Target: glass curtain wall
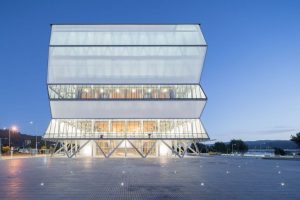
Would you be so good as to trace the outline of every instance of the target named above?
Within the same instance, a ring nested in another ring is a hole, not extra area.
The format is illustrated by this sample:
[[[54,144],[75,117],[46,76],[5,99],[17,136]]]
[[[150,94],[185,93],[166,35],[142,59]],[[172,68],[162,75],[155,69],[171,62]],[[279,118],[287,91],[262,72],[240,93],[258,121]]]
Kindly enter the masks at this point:
[[[173,139],[184,138],[188,138],[192,139],[197,138],[207,139],[208,137],[204,128],[199,119],[136,119],[126,120],[120,119],[104,120],[92,119],[94,120],[80,119],[52,119],[46,133],[45,138],[49,139],[53,138],[57,139],[78,138],[99,138],[103,139],[120,138],[128,138],[155,139],[168,138]]]
[[[48,85],[48,90],[50,99],[100,99],[204,99],[206,98],[200,86],[198,85]]]

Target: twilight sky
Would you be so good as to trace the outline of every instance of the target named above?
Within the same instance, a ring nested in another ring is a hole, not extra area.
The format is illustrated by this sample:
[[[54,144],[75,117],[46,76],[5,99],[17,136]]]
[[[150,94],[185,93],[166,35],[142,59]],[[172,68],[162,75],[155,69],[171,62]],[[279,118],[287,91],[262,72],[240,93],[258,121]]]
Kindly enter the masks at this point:
[[[16,124],[22,133],[34,133],[34,128],[28,122],[33,121],[37,126],[38,134],[42,135],[46,128],[51,117],[46,86],[47,58],[51,23],[201,23],[203,33],[208,44],[208,50],[202,75],[201,84],[208,97],[208,102],[201,118],[211,138],[226,141],[235,138],[247,140],[268,139],[289,139],[290,135],[300,131],[300,1],[268,0],[223,1],[157,0],[118,0],[96,1],[86,0],[79,1],[69,0],[28,1],[1,0],[0,5],[0,92],[0,127],[6,127]]]

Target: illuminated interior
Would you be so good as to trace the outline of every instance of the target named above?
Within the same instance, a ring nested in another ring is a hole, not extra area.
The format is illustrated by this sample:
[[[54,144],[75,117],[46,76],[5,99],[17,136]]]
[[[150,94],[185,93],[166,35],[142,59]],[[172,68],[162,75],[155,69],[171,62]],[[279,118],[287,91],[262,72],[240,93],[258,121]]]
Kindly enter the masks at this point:
[[[199,24],[126,24],[104,25],[60,25],[52,24],[49,50],[47,80],[47,87],[50,104],[51,120],[43,138],[55,142],[58,147],[54,154],[61,154],[72,158],[78,155],[87,156],[139,156],[143,157],[152,156],[173,156],[183,157],[189,147],[196,141],[207,141],[209,137],[199,118],[205,106],[207,98],[200,85],[200,79],[207,48],[207,45]]]
[[[48,85],[49,97],[54,100],[57,99],[115,99],[186,99],[205,99],[205,96],[200,86],[198,85],[67,85]]]
[[[74,139],[78,138],[107,139],[117,138],[124,139],[124,138],[131,139],[172,139],[170,138],[178,139],[182,138],[189,139],[187,138],[195,139],[197,138],[208,139],[206,132],[199,119],[129,119],[131,120],[115,119],[102,120],[96,119],[52,119],[46,132],[45,136],[49,139],[56,139],[67,138]]]

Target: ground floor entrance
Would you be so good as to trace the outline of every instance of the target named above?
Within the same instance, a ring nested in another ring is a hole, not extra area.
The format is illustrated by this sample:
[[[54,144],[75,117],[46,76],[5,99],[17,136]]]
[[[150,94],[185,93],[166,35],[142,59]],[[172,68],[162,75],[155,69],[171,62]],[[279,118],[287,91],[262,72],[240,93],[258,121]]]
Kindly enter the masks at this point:
[[[199,150],[196,144],[197,141],[193,140],[132,140],[128,139],[118,140],[89,140],[59,140],[55,141],[55,145],[52,149],[52,156],[66,156],[70,158],[79,157],[103,157],[107,158],[114,157],[139,157],[143,158],[165,156],[170,157],[174,156],[175,157],[183,158],[188,151],[190,155],[191,154],[199,154]]]

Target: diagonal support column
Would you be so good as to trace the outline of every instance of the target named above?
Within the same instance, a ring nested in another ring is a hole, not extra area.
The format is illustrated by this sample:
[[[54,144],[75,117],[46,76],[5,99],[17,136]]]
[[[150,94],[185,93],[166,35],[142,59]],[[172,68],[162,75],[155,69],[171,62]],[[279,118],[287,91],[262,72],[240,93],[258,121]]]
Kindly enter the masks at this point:
[[[152,150],[157,142],[156,139],[155,141],[152,145],[148,151],[145,155],[144,158],[146,158]]]
[[[145,156],[139,151],[137,147],[135,147],[135,145],[129,140],[127,140],[131,145],[139,154],[142,158],[145,158]]]
[[[200,154],[200,153],[199,149],[197,145],[197,141],[194,140],[193,143],[198,154],[199,156]]]
[[[70,158],[68,151],[68,146],[67,148],[65,144],[64,143],[63,148],[68,158]]]
[[[104,151],[103,150],[98,143],[94,140],[93,140],[98,148],[104,156],[106,158],[108,158]]]
[[[75,155],[85,146],[91,141],[89,139],[87,142],[82,145],[79,149],[72,154],[69,158],[71,158]]]
[[[51,157],[53,157],[54,153],[55,155],[57,151],[55,151],[59,143],[58,141],[57,141],[53,150],[51,153]]]
[[[64,144],[63,143],[63,148],[68,158],[70,158],[70,156],[68,152],[68,146]]]
[[[64,146],[60,147],[54,154],[54,155],[60,153],[64,147]]]
[[[189,146],[188,149],[192,151],[193,153],[198,154],[196,151]]]
[[[121,142],[108,154],[107,157],[108,158],[112,155],[117,148],[121,145],[124,140],[121,140]]]
[[[184,144],[184,148],[183,146],[184,150],[182,154],[182,159],[184,157],[190,144],[185,143],[187,142],[181,142]]]
[[[182,156],[176,151],[171,147],[163,140],[161,140],[168,148],[180,158],[182,158]]]

